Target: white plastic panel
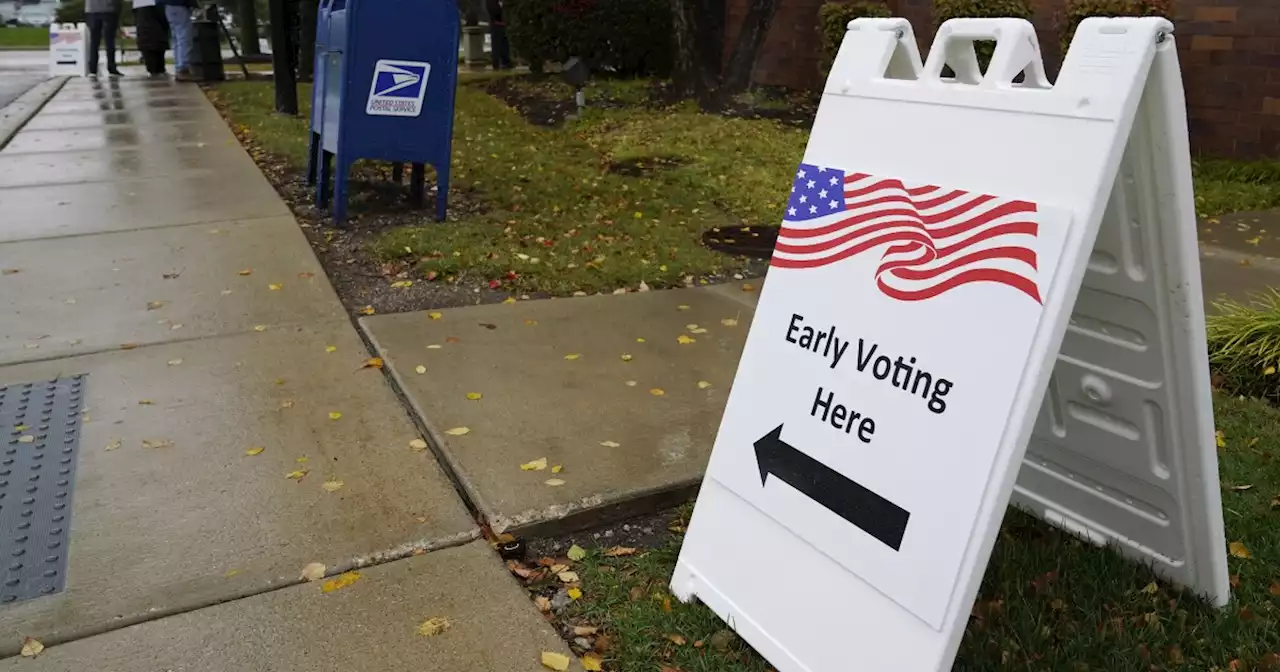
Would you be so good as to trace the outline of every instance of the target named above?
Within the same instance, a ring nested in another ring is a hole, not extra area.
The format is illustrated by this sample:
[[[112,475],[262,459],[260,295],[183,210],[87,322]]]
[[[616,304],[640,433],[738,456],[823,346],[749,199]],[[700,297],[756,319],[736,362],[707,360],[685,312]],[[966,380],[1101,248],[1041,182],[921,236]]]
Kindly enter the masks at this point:
[[[1016,485],[1014,503],[1099,544],[1113,545],[1168,578],[1203,593],[1217,606],[1229,599],[1201,295],[1199,264],[1182,88],[1171,39],[1158,49],[1049,387]]]

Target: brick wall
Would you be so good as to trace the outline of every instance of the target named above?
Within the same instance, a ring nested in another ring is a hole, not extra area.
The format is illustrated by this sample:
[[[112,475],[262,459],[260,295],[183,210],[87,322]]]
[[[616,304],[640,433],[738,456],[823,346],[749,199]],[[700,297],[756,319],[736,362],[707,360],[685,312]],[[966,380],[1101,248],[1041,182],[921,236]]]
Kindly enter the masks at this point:
[[[1280,157],[1280,0],[1176,0],[1175,31],[1184,82],[1193,150],[1201,154],[1242,158]],[[819,87],[817,9],[825,0],[782,0],[753,77],[757,83],[795,88]],[[1060,26],[1066,0],[1031,0],[1035,13],[1035,22],[1050,75],[1054,75],[1060,62]],[[889,0],[897,15],[911,20],[924,54],[932,38],[932,0]],[[729,0],[728,21],[731,40],[742,17],[744,0]]]

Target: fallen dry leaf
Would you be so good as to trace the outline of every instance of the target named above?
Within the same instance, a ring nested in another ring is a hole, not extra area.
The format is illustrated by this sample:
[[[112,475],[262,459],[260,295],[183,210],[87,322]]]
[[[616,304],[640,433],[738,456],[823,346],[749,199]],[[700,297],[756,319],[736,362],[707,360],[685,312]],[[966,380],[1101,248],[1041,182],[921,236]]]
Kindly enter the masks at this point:
[[[1241,485],[1237,485],[1230,488],[1233,491],[1246,491],[1255,487],[1251,484],[1243,484]]]
[[[243,269],[238,272],[238,275],[243,276],[248,276],[252,274],[252,269]]]
[[[428,313],[428,317],[432,320],[438,320],[442,318],[442,313],[434,311]]]
[[[342,416],[342,412],[332,411],[328,413],[329,419],[334,420],[339,420]]]
[[[579,359],[582,355],[579,353],[573,353],[564,355],[564,359],[571,361]]]
[[[245,450],[244,454],[248,456],[255,456],[260,454],[265,451],[265,446],[256,446]]]
[[[609,440],[600,442],[601,446],[609,448],[614,448],[621,447],[619,443]]]
[[[593,626],[574,626],[572,630],[574,635],[583,637],[595,635],[598,631],[598,628]]]
[[[426,441],[420,438],[410,440],[409,447],[413,450],[419,452],[424,451],[429,447]]]
[[[1280,510],[1280,495],[1279,495],[1272,498],[1270,502],[1270,510]]]
[[[690,310],[690,306],[688,305],[683,305],[683,304],[677,306],[677,310],[682,311],[686,311]]]
[[[315,581],[323,578],[326,570],[326,564],[314,562],[308,564],[302,569],[300,579],[308,581]]]
[[[41,642],[31,637],[24,637],[23,643],[20,652],[22,657],[34,657],[39,655],[45,648]]]
[[[536,326],[538,323],[538,321],[533,319],[526,319],[524,322],[525,325],[530,326]]]
[[[733,318],[725,318],[720,321],[723,326],[729,327],[738,326],[738,320]]]
[[[309,279],[314,277],[314,273],[310,272],[301,272],[297,274],[300,279]]]
[[[594,654],[586,654],[579,659],[585,672],[602,672],[603,668],[601,658]]]
[[[564,672],[568,669],[570,662],[569,656],[554,652],[542,651],[540,661],[544,667],[560,672]]]
[[[586,550],[574,543],[567,552],[567,557],[571,560],[575,561],[580,561],[587,556]]]
[[[327,492],[335,492],[344,487],[345,483],[341,480],[329,480],[322,483],[322,488]]]
[[[557,576],[563,583],[576,583],[580,581],[579,575],[575,572],[569,570],[565,570],[558,573]]]
[[[620,357],[624,362],[628,362],[633,360],[633,356],[630,354],[623,353]]]
[[[438,635],[446,631],[451,627],[451,623],[447,618],[441,617],[433,617],[426,620],[418,626],[417,633],[425,637],[430,637]]]
[[[276,291],[282,289],[282,285],[273,283],[268,285],[269,290],[274,291]]]
[[[709,381],[698,381],[697,385],[699,389],[707,389],[713,386]]]
[[[538,471],[546,469],[547,465],[547,457],[543,457],[520,465],[520,469],[524,471]]]
[[[293,408],[294,404],[293,400],[288,399],[280,401],[280,408],[284,409]]]
[[[267,329],[267,325],[255,325],[252,329],[256,332],[263,332]],[[174,329],[178,327],[182,325],[175,325]]]
[[[482,394],[478,392],[470,392],[465,395],[466,399],[474,401],[482,399]]]
[[[361,577],[360,572],[350,571],[339,575],[325,582],[322,586],[322,592],[327,593],[335,591],[351,585]]]
[[[173,447],[174,443],[172,440],[164,439],[153,439],[149,440],[141,440],[141,447],[145,449],[157,449]]]
[[[677,338],[677,342],[682,345],[695,343],[696,339],[684,334],[682,334]]]
[[[2,271],[3,275],[11,275],[19,273],[21,269],[13,268],[7,268]]]
[[[560,473],[563,469],[563,465],[555,465],[551,467],[551,472],[554,473]]]
[[[122,446],[122,440],[116,439],[107,444],[104,450],[116,450]]]
[[[415,367],[415,372],[418,374],[425,374],[427,370],[425,366],[423,365],[419,365]]]
[[[582,598],[582,593],[581,589],[575,586],[567,589],[566,593],[572,600],[576,600]]]
[[[445,338],[445,343],[459,343],[460,339],[455,336],[449,336]]]
[[[371,305],[367,305],[358,311],[361,314],[369,316],[373,315],[377,312]]]
[[[336,346],[330,345],[326,347],[326,352],[328,353],[332,353],[336,351],[337,350]]]
[[[300,480],[303,478],[309,473],[309,469],[300,469],[287,473],[285,477],[292,480]]]
[[[509,304],[507,305],[513,304],[517,302],[515,298],[513,297],[508,297],[502,301],[503,304]]]
[[[154,405],[154,401],[150,399],[142,399],[138,401],[138,405]]]
[[[545,484],[552,487],[556,487],[564,485],[565,481],[563,479],[555,478],[544,481]]]
[[[130,350],[138,348],[138,343],[123,343],[119,345],[119,349],[124,350]]]
[[[675,633],[665,635],[665,638],[678,646],[682,646],[687,643],[687,639],[683,636]]]
[[[462,426],[445,430],[445,434],[452,436],[462,436],[467,434],[471,431],[468,427]]]
[[[1252,554],[1242,542],[1235,541],[1229,543],[1229,552],[1232,557],[1243,559],[1251,559]]]
[[[32,435],[23,435],[18,438],[18,443],[33,443],[36,438]]]
[[[167,366],[177,366],[183,364],[183,359],[179,358],[175,358],[167,361]]]
[[[1271,596],[1276,597],[1280,597],[1280,581],[1273,581],[1270,585],[1268,591]]]
[[[379,369],[383,368],[384,363],[382,358],[377,357],[365,359],[362,365],[362,368],[374,368]]]
[[[551,604],[549,598],[542,596],[538,596],[534,598],[534,604],[540,611],[545,613],[551,611]]]
[[[666,393],[662,388],[651,388],[649,391],[651,395],[656,396],[662,396]]]
[[[755,286],[749,283],[745,283],[741,286],[742,292],[751,292],[755,290]]]
[[[617,557],[634,555],[637,551],[637,549],[633,547],[614,546],[604,551],[604,555],[607,557]]]
[[[635,387],[638,383],[637,381],[631,380],[627,380],[629,381],[625,381],[625,385],[629,386],[630,387]]]
[[[441,349],[442,347],[441,345],[437,344],[432,344],[425,347],[428,349]]]
[[[411,287],[413,283],[411,280],[402,280],[391,283],[390,287],[398,289]]]
[[[147,311],[150,311],[160,309],[167,303],[163,301],[151,301],[146,304]]]
[[[1215,436],[1216,444],[1219,449],[1227,447],[1226,440],[1224,432],[1221,430],[1215,430]]]

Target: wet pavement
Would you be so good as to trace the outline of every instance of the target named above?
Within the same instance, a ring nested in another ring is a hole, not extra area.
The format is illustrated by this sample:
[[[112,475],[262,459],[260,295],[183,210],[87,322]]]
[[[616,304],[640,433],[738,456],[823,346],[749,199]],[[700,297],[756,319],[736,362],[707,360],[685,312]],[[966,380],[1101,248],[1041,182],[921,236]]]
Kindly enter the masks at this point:
[[[394,654],[412,663],[480,670],[534,670],[541,650],[568,651],[489,550],[457,490],[431,453],[418,447],[421,433],[379,369],[362,366],[370,355],[293,218],[197,86],[134,78],[98,83],[72,78],[0,153],[0,283],[5,328],[0,336],[0,387],[81,375],[85,384],[74,478],[58,480],[69,541],[65,590],[0,606],[0,657],[15,656],[27,635],[51,646],[34,664],[39,669],[259,669],[268,656],[273,670],[357,669]],[[0,520],[4,581],[47,553],[10,515]],[[45,425],[0,428],[0,449],[38,467],[43,457],[67,458],[45,442]],[[302,566],[319,562],[329,574],[358,569],[363,578],[335,595],[299,578]],[[427,640],[414,631],[432,615],[457,619],[451,633]],[[12,458],[0,455],[0,481],[29,476],[13,472]],[[361,643],[327,650],[314,637],[336,641],[351,635]]]
[[[48,59],[47,52],[39,51],[0,50],[0,108],[4,108],[28,90],[48,77]]]

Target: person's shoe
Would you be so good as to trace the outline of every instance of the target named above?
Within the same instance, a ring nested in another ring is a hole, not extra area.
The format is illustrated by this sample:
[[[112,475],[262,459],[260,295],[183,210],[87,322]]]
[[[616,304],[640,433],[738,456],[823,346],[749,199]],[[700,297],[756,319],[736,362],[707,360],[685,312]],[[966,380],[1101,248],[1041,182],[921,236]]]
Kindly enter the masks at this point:
[[[119,78],[125,76],[120,71],[116,70],[110,70],[107,75],[111,78]]]
[[[97,81],[98,77],[96,73],[87,73],[87,78],[92,81]]]
[[[178,70],[175,76],[175,80],[179,82],[194,82],[199,81],[199,78],[188,69],[184,68]]]

